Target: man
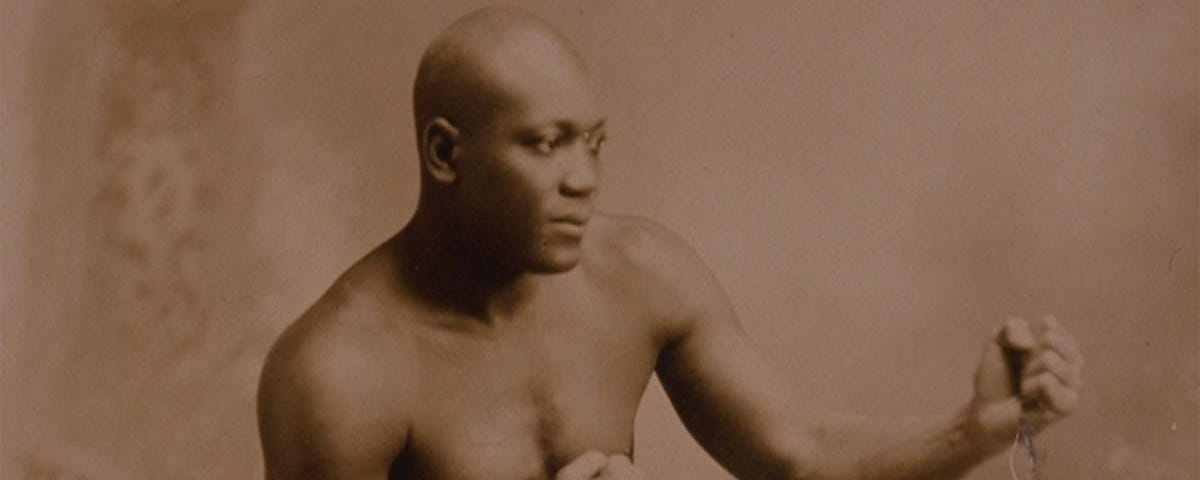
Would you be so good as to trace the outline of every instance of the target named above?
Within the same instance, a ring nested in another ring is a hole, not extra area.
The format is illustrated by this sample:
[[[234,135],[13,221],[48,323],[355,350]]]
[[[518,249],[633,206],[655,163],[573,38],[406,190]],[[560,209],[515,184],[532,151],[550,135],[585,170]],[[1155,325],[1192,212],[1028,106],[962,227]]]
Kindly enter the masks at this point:
[[[543,22],[519,12],[489,9],[459,19],[435,40],[422,59],[413,93],[422,180],[416,215],[403,230],[355,264],[278,341],[264,368],[259,397],[260,428],[269,479],[517,479],[640,478],[630,460],[635,412],[651,374],[656,372],[688,430],[722,465],[741,478],[953,478],[1013,441],[1021,417],[1039,428],[1072,410],[1077,400],[1082,362],[1070,336],[1051,318],[1035,324],[1012,318],[985,351],[975,379],[975,398],[960,410],[943,415],[903,419],[867,419],[806,408],[781,375],[769,367],[742,331],[726,296],[700,259],[677,237],[651,221],[592,212],[600,179],[599,158],[605,120],[581,60],[569,44]]]

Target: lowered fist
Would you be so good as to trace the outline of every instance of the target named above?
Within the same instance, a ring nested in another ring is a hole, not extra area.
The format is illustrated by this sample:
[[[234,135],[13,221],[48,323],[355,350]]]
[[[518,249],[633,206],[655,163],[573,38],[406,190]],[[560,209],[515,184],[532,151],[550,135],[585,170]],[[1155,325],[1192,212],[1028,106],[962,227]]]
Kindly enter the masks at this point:
[[[556,473],[555,480],[579,480],[592,479],[615,480],[644,480],[641,474],[634,466],[628,457],[623,454],[608,455],[591,449],[570,462]]]

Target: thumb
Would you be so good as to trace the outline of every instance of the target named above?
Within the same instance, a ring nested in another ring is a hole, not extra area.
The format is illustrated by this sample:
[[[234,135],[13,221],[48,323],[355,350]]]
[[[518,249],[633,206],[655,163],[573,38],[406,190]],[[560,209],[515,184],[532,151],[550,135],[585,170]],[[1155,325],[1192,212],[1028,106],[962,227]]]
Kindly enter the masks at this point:
[[[985,347],[975,374],[975,392],[977,401],[986,403],[1014,396],[1017,390],[1016,380],[1011,358],[1011,354],[996,341],[988,343]]]

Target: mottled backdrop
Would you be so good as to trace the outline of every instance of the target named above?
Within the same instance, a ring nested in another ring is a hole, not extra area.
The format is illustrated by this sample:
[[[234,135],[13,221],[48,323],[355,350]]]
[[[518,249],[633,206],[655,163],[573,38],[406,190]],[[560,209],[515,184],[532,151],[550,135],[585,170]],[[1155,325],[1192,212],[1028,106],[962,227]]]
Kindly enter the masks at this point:
[[[1045,479],[1200,478],[1200,315],[1198,311],[1198,16],[1196,1],[704,2],[544,2],[524,5],[562,28],[587,56],[605,89],[612,127],[605,162],[604,208],[656,217],[692,241],[726,285],[749,331],[818,403],[849,411],[886,415],[943,410],[965,401],[981,342],[1005,315],[1056,312],[1076,333],[1090,360],[1088,394],[1077,415],[1038,439]],[[3,4],[3,277],[1,468],[5,479],[165,479],[252,478],[262,473],[252,407],[257,373],[270,342],[345,266],[400,227],[413,211],[417,183],[408,89],[424,44],[447,22],[473,8],[468,2],[325,1],[6,0]],[[686,435],[655,384],[638,419],[638,460],[652,478],[728,478]],[[1008,478],[1002,457],[981,466],[972,479]]]

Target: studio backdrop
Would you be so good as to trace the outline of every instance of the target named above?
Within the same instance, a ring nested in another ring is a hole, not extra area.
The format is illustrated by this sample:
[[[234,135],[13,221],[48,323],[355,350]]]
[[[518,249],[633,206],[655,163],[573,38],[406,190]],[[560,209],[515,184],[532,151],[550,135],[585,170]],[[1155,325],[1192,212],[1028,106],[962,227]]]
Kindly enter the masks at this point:
[[[849,412],[890,415],[944,411],[969,399],[971,374],[984,341],[1006,316],[1054,313],[1076,334],[1089,361],[1085,397],[1076,414],[1036,439],[1045,479],[1197,478],[1200,469],[1197,245],[1198,203],[1197,2],[1191,1],[684,2],[543,2],[517,3],[560,28],[580,49],[603,91],[610,124],[600,208],[651,217],[674,229],[700,252],[729,292],[749,333],[814,403]],[[6,0],[3,4],[3,239],[1,476],[7,479],[173,479],[256,478],[263,472],[253,410],[258,372],[273,338],[358,257],[402,227],[413,211],[418,183],[409,89],[423,48],[450,21],[480,5],[464,1],[110,0],[89,2]],[[728,479],[685,433],[657,384],[652,382],[637,421],[636,459],[650,478]],[[1002,455],[978,468],[971,479],[1009,478]]]

